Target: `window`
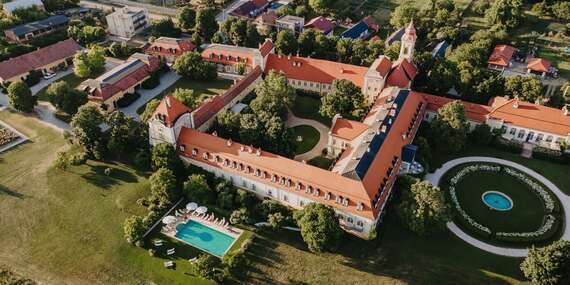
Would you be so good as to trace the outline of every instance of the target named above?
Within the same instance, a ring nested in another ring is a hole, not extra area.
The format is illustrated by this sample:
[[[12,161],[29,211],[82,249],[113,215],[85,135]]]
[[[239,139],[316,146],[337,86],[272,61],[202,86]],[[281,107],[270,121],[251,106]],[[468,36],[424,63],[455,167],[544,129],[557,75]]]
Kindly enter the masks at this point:
[[[516,128],[511,128],[509,132],[510,135],[515,135],[517,130]]]
[[[544,136],[543,134],[538,134],[537,137],[536,141],[539,142],[543,140]]]
[[[507,131],[507,127],[506,126],[502,126],[501,129],[501,134],[505,134]]]
[[[255,172],[255,176],[261,176],[261,172],[258,168]]]
[[[342,196],[338,195],[340,196],[337,196],[335,202],[337,203],[341,203],[343,199]]]
[[[349,204],[349,198],[344,198],[342,202],[343,206],[348,206]]]
[[[320,194],[320,189],[318,188],[314,191],[313,195],[314,193],[314,196],[319,196]]]
[[[302,183],[298,182],[296,185],[295,190],[301,190],[302,186]]]
[[[313,189],[313,187],[311,186],[309,186],[307,187],[305,192],[308,194],[312,193]]]
[[[363,222],[359,220],[356,222],[356,226],[359,227],[363,227]]]
[[[364,207],[364,205],[361,201],[361,203],[358,203],[357,207],[357,211],[362,211]]]
[[[224,166],[229,166],[229,162],[230,163],[228,159],[225,159],[224,162]]]
[[[331,198],[331,193],[329,192],[327,192],[324,197],[325,200],[330,200]]]
[[[275,175],[273,175],[271,181],[272,182],[276,182],[277,180],[277,176]]]
[[[529,141],[534,139],[534,137],[535,133],[533,132],[529,132],[527,139],[528,141],[529,139]]]
[[[286,195],[283,196],[283,201],[289,202],[288,201],[288,196]]]
[[[353,223],[353,219],[351,217],[347,217],[347,222],[352,224]]]
[[[547,136],[546,141],[547,142],[549,143],[553,141],[553,137],[554,136],[551,135]]]
[[[203,152],[203,158],[204,160],[208,160],[209,159],[209,155],[206,151],[204,154]]]
[[[232,168],[237,168],[237,164],[234,160],[232,163]]]
[[[525,134],[525,130],[520,130],[518,134],[518,138],[521,139],[523,138]]]
[[[272,190],[269,189],[267,192],[268,196],[272,196]]]

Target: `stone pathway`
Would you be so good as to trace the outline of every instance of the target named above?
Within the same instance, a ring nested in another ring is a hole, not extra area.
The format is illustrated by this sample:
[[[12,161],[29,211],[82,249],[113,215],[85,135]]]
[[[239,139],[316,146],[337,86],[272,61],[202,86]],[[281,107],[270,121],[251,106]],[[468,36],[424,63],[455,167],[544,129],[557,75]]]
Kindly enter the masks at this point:
[[[302,125],[308,125],[315,128],[319,133],[320,137],[318,143],[309,151],[300,155],[296,155],[294,159],[298,161],[307,161],[322,154],[322,150],[327,147],[328,142],[328,138],[329,128],[323,124],[317,121],[313,120],[300,118],[295,116],[292,111],[289,110],[287,120],[287,125],[289,128]]]
[[[521,171],[539,181],[553,192],[560,201],[564,210],[565,220],[566,224],[570,219],[570,197],[563,192],[554,184],[540,174],[527,167],[511,161],[496,158],[475,156],[473,157],[464,157],[449,161],[444,164],[432,174],[427,174],[425,179],[429,181],[434,185],[439,185],[440,181],[444,174],[454,167],[461,164],[473,162],[482,162],[495,163],[505,165]],[[495,246],[478,240],[459,229],[452,221],[447,224],[448,229],[464,241],[478,248],[494,254],[512,257],[525,257],[528,253],[528,249],[519,249]],[[564,225],[564,231],[561,239],[566,240],[570,240],[570,228]]]

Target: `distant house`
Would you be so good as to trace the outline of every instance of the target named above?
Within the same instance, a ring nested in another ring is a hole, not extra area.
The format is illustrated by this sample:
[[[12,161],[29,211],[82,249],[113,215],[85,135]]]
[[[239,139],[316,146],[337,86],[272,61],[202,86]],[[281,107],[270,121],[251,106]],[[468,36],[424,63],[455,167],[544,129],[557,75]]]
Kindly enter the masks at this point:
[[[226,73],[239,74],[240,72],[240,66],[244,66],[244,73],[248,73],[253,70],[256,66],[260,66],[264,71],[268,59],[268,55],[274,51],[274,43],[269,39],[266,40],[258,49],[222,44],[210,44],[205,47],[201,54],[203,59],[216,64],[218,72]]]
[[[531,74],[535,74],[540,75],[543,79],[546,75],[546,74],[550,72],[551,64],[549,61],[541,58],[531,58],[528,60],[527,69],[527,73]]]
[[[45,74],[54,72],[61,68],[64,68],[72,64],[73,57],[77,51],[81,50],[81,46],[72,39],[68,39],[34,51],[2,62],[0,62],[0,83],[20,81],[25,79],[32,70],[40,70]]]
[[[126,38],[130,38],[139,32],[143,30],[149,26],[148,13],[146,9],[133,7],[124,7],[106,16],[108,27],[108,32],[113,35]]]
[[[38,7],[40,9],[44,10],[44,6],[42,1],[40,0],[16,0],[11,2],[5,3],[2,4],[4,13],[9,16],[12,16],[13,11],[17,9],[26,9],[30,8],[34,6]]]
[[[507,45],[497,45],[494,49],[488,60],[488,68],[491,69],[502,71],[511,66],[511,62],[514,54],[516,50],[514,47]]]
[[[255,18],[258,15],[265,10],[265,9],[269,4],[270,3],[266,0],[251,0],[244,2],[239,6],[232,11],[231,10],[230,15],[238,17],[243,17],[251,19]]]
[[[445,53],[449,45],[446,41],[442,41],[436,45],[432,52],[432,56],[435,57],[445,57]]]
[[[144,81],[150,77],[151,73],[159,68],[160,64],[160,60],[153,56],[139,53],[135,53],[124,63],[108,71],[95,79],[89,79],[83,82],[79,85],[78,89],[87,93],[90,101],[94,102],[106,107],[109,112],[118,108],[117,101],[122,98],[126,93],[135,93],[135,88],[141,85]]]
[[[145,48],[145,53],[156,56],[156,57],[169,63],[173,63],[176,58],[184,53],[193,51],[196,47],[196,45],[186,39],[175,38],[165,37],[160,37]]]
[[[305,24],[305,19],[302,17],[295,16],[291,15],[285,15],[276,20],[276,22],[277,30],[280,31],[286,29],[293,31],[297,33],[301,33]]]
[[[4,33],[7,39],[14,42],[25,42],[38,37],[49,34],[67,27],[69,21],[68,17],[61,15],[55,15],[42,20],[37,21],[25,24],[19,25],[15,27],[5,30]]]
[[[380,26],[379,26],[373,16],[368,16],[364,18],[363,17],[362,22],[366,23],[366,24],[370,30],[374,30],[372,31],[377,32],[380,30]]]
[[[262,34],[269,34],[275,25],[277,17],[276,13],[273,11],[269,11],[264,13],[263,13],[256,18],[257,28],[258,31]]]
[[[361,21],[359,22],[348,29],[341,33],[341,38],[360,39],[366,39],[370,34],[368,25],[365,22]]]
[[[307,28],[311,28],[327,36],[332,36],[335,27],[335,23],[323,16],[319,16],[317,17],[312,19],[304,26]]]

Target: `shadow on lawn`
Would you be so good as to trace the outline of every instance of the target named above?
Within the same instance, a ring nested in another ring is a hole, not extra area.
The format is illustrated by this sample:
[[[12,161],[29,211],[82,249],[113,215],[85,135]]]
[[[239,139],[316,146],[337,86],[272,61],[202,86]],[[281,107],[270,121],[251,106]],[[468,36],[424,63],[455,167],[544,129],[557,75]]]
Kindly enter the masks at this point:
[[[86,181],[100,188],[107,189],[122,182],[127,183],[133,183],[137,182],[136,176],[129,172],[118,168],[110,167],[102,165],[90,165],[91,167],[90,172],[81,175]],[[111,173],[108,175],[104,174],[106,169],[111,169]]]
[[[13,191],[6,187],[2,185],[0,185],[0,196],[5,195],[7,195],[15,198],[22,199],[26,198],[27,196],[23,194]]]

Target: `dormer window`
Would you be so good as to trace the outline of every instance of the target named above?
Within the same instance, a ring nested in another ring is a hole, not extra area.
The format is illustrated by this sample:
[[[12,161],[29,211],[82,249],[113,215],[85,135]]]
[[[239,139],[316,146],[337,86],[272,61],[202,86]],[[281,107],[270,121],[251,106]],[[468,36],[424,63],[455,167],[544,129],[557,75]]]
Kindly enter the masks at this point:
[[[232,163],[232,168],[237,168],[237,164],[234,160]]]
[[[243,169],[243,165],[241,162],[238,166],[238,170],[242,171]]]
[[[277,176],[275,175],[273,175],[271,181],[272,182],[276,182],[277,180]]]
[[[342,203],[343,199],[343,197],[339,195],[338,197],[337,195],[335,202],[338,204]]]
[[[222,60],[223,59],[223,55],[221,54],[219,54],[218,57],[219,60]]]
[[[182,143],[179,147],[180,151],[184,152],[185,150],[185,145],[183,144]]]
[[[192,151],[192,156],[196,156],[198,153],[198,149],[197,148],[193,148]]]
[[[284,185],[286,183],[286,179],[283,177],[281,177],[280,182],[280,184]]]
[[[326,200],[330,200],[332,195],[331,194],[330,192],[326,192],[324,198]]]
[[[255,176],[261,176],[261,172],[258,168],[255,172]]]
[[[298,182],[297,183],[295,187],[295,190],[301,190],[302,186],[302,183]]]
[[[313,187],[311,186],[309,186],[307,187],[305,192],[308,194],[312,193],[313,191]]]
[[[209,155],[206,151],[204,154],[203,152],[203,158],[204,160],[208,160],[209,159]]]
[[[315,195],[313,196],[319,196],[320,194],[320,189],[318,188],[316,189],[315,190],[313,194]]]
[[[219,155],[217,155],[215,156],[215,160],[217,163],[221,162],[221,159]]]
[[[361,201],[360,204],[359,202],[356,209],[358,210],[356,211],[362,211],[364,207],[364,205]]]
[[[229,159],[225,159],[224,162],[224,166],[227,166],[225,167],[229,166],[230,162]]]
[[[342,203],[344,207],[345,206],[348,206],[349,204],[349,198],[344,198]]]

